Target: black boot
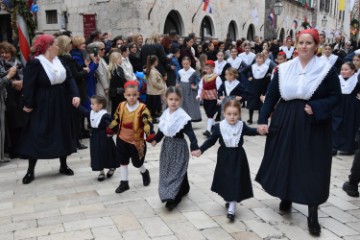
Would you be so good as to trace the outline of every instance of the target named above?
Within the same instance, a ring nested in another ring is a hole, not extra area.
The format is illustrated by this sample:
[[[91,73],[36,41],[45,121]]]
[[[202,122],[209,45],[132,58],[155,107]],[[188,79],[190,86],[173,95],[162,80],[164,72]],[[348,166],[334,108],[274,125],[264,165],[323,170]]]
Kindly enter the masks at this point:
[[[227,214],[227,218],[228,218],[230,222],[234,222],[235,218],[235,214],[233,213],[229,213]]]
[[[72,171],[67,165],[67,158],[66,156],[64,157],[60,157],[60,167],[59,171],[60,173],[65,175],[70,176],[74,175],[73,169]]]
[[[30,184],[34,179],[34,172],[30,172],[28,171],[24,177],[22,181],[24,185],[25,184]]]
[[[37,161],[37,159],[29,159],[28,161],[29,165],[28,166],[28,170],[22,181],[24,185],[25,184],[30,184],[34,179],[34,171]]]
[[[128,181],[120,181],[120,185],[119,186],[115,191],[117,193],[121,193],[126,191],[130,189]]]
[[[79,150],[83,150],[89,148],[87,146],[83,144],[79,141],[77,143],[77,149]]]
[[[311,235],[316,236],[320,236],[321,230],[320,223],[319,225],[318,218],[318,206],[308,206],[308,213],[309,211],[308,218],[308,228]]]
[[[354,197],[359,197],[358,185],[350,182],[351,181],[348,181],[344,183],[342,189],[343,187],[343,189],[349,196]]]
[[[280,211],[284,212],[288,212],[291,211],[292,203],[291,201],[287,200],[281,200],[280,205],[279,203],[279,207]]]
[[[147,171],[146,169],[145,173],[141,173],[143,180],[143,184],[144,186],[148,186],[150,184],[151,180],[149,173],[148,169]]]

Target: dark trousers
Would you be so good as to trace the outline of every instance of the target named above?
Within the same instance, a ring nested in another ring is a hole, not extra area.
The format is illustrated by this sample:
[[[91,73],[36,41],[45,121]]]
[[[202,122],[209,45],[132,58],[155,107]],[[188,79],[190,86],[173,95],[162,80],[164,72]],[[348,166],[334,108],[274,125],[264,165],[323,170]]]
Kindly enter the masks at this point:
[[[350,183],[357,185],[360,183],[360,148],[358,148],[355,152],[354,158],[351,169],[351,174],[350,172],[349,179]]]

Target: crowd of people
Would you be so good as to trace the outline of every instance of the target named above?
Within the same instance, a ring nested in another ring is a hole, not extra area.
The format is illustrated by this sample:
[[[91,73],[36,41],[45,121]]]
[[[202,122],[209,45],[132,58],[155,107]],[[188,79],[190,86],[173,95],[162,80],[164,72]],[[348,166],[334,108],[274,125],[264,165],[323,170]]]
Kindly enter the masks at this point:
[[[190,189],[187,172],[190,154],[199,157],[219,140],[218,158],[211,190],[223,197],[226,203],[227,217],[234,222],[236,204],[253,196],[249,167],[243,144],[243,135],[267,135],[264,157],[256,179],[268,193],[281,199],[279,209],[284,212],[291,211],[292,202],[305,204],[309,206],[308,225],[311,234],[319,236],[321,229],[317,217],[318,206],[328,200],[332,155],[341,154],[352,155],[356,151],[355,157],[349,180],[342,188],[351,196],[359,196],[358,187],[360,180],[360,153],[358,149],[360,110],[360,85],[358,79],[360,64],[360,51],[340,37],[333,44],[325,43],[325,36],[312,29],[300,31],[295,42],[288,36],[281,45],[278,40],[264,41],[257,36],[253,42],[243,39],[236,41],[226,41],[208,40],[200,43],[194,34],[179,39],[175,31],[165,35],[152,35],[145,39],[142,35],[111,37],[109,33],[93,32],[87,40],[82,36],[72,36],[71,32],[65,31],[54,35],[40,34],[33,39],[30,60],[25,66],[18,60],[15,46],[7,42],[0,43],[0,162],[6,161],[10,158],[28,159],[29,165],[22,182],[29,185],[35,178],[35,167],[38,159],[60,159],[59,173],[74,176],[73,170],[67,165],[67,157],[78,150],[88,148],[80,140],[90,138],[91,169],[99,172],[98,182],[112,177],[116,169],[120,168],[120,183],[115,192],[121,193],[130,189],[128,174],[128,163],[139,169],[145,187],[151,183],[150,171],[145,166],[147,142],[154,146],[161,141],[159,191],[160,199],[170,211],[175,208]],[[201,104],[204,108],[207,121],[203,134],[208,139],[200,146],[192,127],[192,122],[202,122]],[[241,111],[246,107],[249,111],[249,118],[245,123],[241,117]],[[190,139],[190,153],[184,135]],[[259,111],[258,120],[254,120],[254,111]],[[258,123],[257,128],[250,127],[254,122]]]

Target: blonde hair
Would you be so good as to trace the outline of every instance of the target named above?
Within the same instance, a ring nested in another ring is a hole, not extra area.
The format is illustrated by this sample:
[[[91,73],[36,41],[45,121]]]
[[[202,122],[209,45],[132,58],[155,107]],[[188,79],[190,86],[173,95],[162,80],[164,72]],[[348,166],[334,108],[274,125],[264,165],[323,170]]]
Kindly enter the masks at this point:
[[[226,73],[227,71],[229,75],[233,75],[235,78],[236,79],[237,79],[239,75],[238,76],[238,72],[236,68],[231,67],[226,70]]]
[[[109,64],[108,66],[109,78],[111,78],[111,75],[113,71],[114,70],[119,66],[116,62],[118,59],[122,57],[121,53],[117,52],[113,52],[113,54],[112,52],[109,58]]]
[[[152,45],[160,42],[159,41],[159,40],[161,36],[160,34],[152,34],[151,36],[147,38],[146,43],[147,44]]]
[[[59,56],[65,55],[69,54],[70,49],[68,49],[71,43],[71,39],[67,36],[66,35],[62,35],[56,38],[58,40],[59,52]]]
[[[80,36],[75,36],[72,38],[73,48],[79,48],[81,44],[85,44],[85,42],[86,42],[84,37]]]

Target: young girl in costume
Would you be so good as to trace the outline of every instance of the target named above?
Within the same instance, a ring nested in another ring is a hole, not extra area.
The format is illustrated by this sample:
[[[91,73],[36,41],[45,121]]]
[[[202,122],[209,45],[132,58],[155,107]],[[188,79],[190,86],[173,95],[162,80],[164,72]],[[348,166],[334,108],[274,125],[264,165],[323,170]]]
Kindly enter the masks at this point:
[[[234,99],[237,101],[239,101],[246,98],[245,97],[246,91],[244,86],[237,80],[238,76],[238,72],[237,69],[233,68],[228,68],[225,73],[225,75],[226,81],[222,84],[218,90],[218,95],[221,102],[221,119],[224,119],[223,113],[224,111],[224,105],[230,100]]]
[[[175,87],[168,87],[166,94],[166,100],[168,108],[164,112],[160,118],[159,129],[152,144],[154,146],[164,138],[164,141],[161,148],[160,161],[159,195],[162,202],[166,202],[166,208],[171,210],[179,204],[183,196],[184,196],[189,192],[190,188],[187,176],[187,171],[189,160],[189,152],[187,143],[183,136],[186,134],[190,141],[190,149],[193,151],[198,149],[197,140],[191,124],[191,117],[180,107],[182,99],[181,91]]]
[[[241,106],[239,102],[235,100],[230,100],[225,104],[224,109],[225,120],[223,120],[218,124],[215,125],[211,135],[203,144],[198,151],[192,151],[192,155],[198,157],[215,144],[219,138],[220,145],[217,156],[217,163],[214,174],[211,190],[219,194],[226,202],[226,206],[228,210],[227,218],[231,221],[234,221],[236,209],[236,203],[244,200],[253,197],[252,187],[248,162],[246,154],[243,145],[244,141],[243,136],[246,135],[251,136],[258,135],[257,130],[249,127],[243,122],[239,120],[241,116]]]
[[[186,113],[190,116],[193,122],[201,122],[200,102],[196,99],[197,93],[197,86],[200,81],[200,77],[196,70],[191,67],[191,62],[189,57],[184,57],[182,60],[182,64],[183,68],[178,73],[178,77],[176,81],[180,87],[182,91],[184,97],[182,103],[182,107]]]
[[[103,181],[105,178],[104,168],[110,169],[107,173],[107,178],[111,178],[113,176],[115,169],[120,166],[117,155],[115,144],[112,138],[107,136],[106,130],[108,126],[111,122],[111,115],[106,111],[107,103],[106,98],[100,95],[95,95],[91,97],[91,111],[87,110],[84,106],[79,106],[79,110],[86,118],[90,119],[90,123],[92,128],[92,133],[90,139],[90,147],[91,167],[93,171],[101,171],[98,177],[98,181]]]
[[[146,152],[146,143],[144,139],[145,134],[147,137],[147,141],[152,140],[155,135],[153,129],[152,118],[146,106],[138,101],[139,94],[138,89],[138,83],[134,81],[129,81],[124,85],[125,91],[124,96],[126,101],[120,103],[114,115],[114,119],[110,125],[108,130],[108,134],[117,133],[117,137],[116,144],[120,160],[121,167],[120,168],[121,179],[119,187],[114,191],[117,193],[121,193],[129,189],[128,174],[128,165],[131,159],[133,166],[139,169],[143,179],[143,185],[148,186],[151,182],[149,171],[145,168],[144,163]]]

